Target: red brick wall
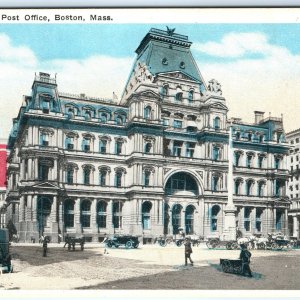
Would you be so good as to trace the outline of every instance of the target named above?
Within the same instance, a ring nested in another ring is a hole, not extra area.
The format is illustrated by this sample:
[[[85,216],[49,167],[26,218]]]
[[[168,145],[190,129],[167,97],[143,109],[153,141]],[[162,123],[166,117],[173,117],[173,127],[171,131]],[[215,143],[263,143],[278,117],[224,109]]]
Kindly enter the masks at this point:
[[[6,187],[6,163],[7,155],[6,148],[6,144],[0,143],[0,188]]]

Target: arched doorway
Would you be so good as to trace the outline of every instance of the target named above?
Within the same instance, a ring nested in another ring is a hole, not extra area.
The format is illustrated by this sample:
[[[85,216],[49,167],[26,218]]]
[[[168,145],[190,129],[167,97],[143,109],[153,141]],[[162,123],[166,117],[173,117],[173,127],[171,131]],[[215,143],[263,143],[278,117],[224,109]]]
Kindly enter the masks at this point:
[[[175,234],[175,235],[179,233],[179,229],[181,226],[182,221],[181,218],[182,206],[179,204],[177,204],[173,206],[172,213],[172,220],[173,234]]]
[[[148,201],[147,201],[142,204],[142,225],[144,230],[147,230],[151,228],[151,213],[152,203]]]
[[[39,231],[40,236],[44,234],[44,230],[46,226],[47,227],[50,216],[52,203],[52,198],[51,200],[47,197],[40,197],[39,199],[38,197],[37,210],[37,219],[38,223]]]

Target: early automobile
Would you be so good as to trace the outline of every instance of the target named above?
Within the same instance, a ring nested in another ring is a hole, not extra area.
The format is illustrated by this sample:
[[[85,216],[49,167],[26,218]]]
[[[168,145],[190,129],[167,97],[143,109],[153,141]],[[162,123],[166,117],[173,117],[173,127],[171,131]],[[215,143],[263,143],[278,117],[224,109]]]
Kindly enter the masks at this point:
[[[124,247],[128,249],[131,248],[136,248],[139,246],[139,242],[138,237],[129,235],[118,236],[116,235],[112,237],[107,239],[105,242],[107,246],[107,247],[111,248],[113,247],[117,248],[120,246],[126,246]]]

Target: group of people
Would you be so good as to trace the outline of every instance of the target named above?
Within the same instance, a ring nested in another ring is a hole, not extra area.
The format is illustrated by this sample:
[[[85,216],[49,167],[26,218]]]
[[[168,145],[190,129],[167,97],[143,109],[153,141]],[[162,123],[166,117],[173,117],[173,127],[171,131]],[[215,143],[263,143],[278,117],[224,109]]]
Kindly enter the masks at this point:
[[[242,275],[250,277],[253,277],[250,267],[250,263],[251,253],[247,248],[245,244],[240,244],[241,250],[239,258],[241,260],[242,266],[242,272],[241,270]],[[187,266],[189,260],[191,265],[193,265],[193,261],[191,257],[192,252],[192,246],[191,239],[189,238],[185,238],[184,247],[185,245],[185,265]]]

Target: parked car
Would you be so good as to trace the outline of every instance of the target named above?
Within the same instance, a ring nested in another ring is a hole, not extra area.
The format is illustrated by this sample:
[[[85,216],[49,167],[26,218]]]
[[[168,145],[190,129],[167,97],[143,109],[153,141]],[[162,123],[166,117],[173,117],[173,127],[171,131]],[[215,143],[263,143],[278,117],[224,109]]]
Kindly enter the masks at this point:
[[[116,235],[112,237],[107,239],[105,242],[107,246],[107,247],[111,248],[113,247],[117,248],[120,246],[125,246],[127,249],[132,248],[138,248],[139,244],[139,242],[138,237],[129,235],[120,236],[116,236]]]

